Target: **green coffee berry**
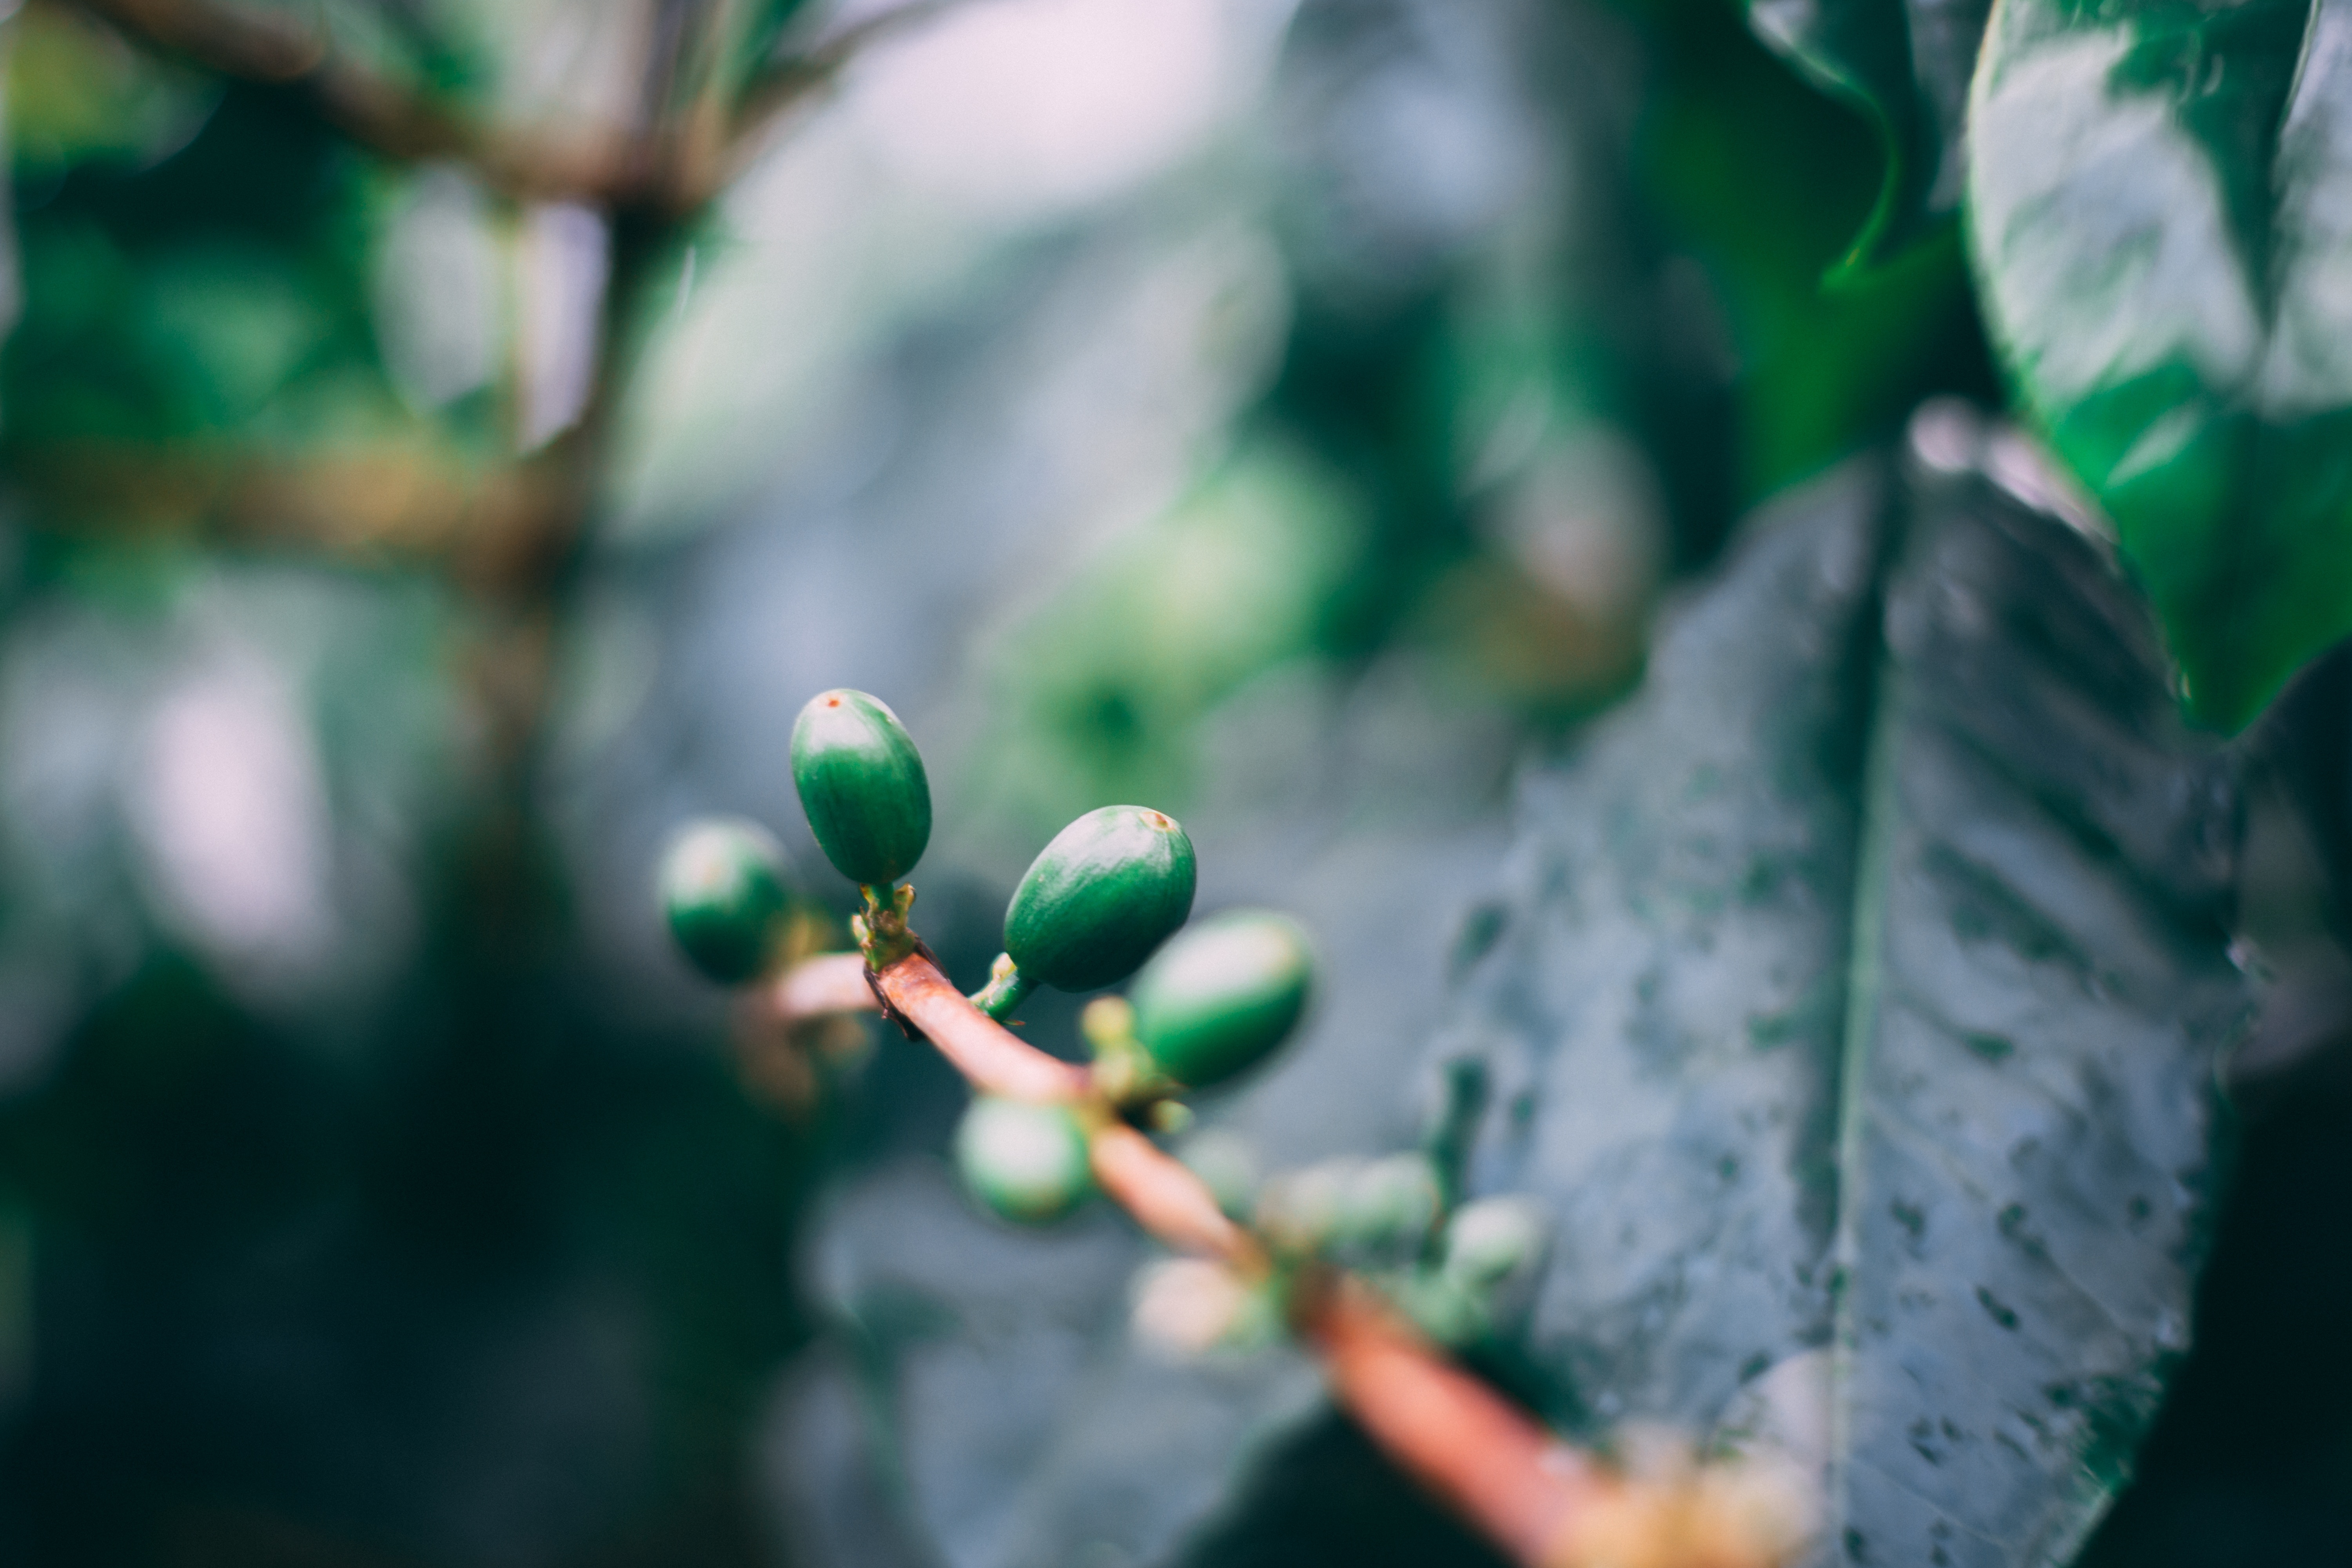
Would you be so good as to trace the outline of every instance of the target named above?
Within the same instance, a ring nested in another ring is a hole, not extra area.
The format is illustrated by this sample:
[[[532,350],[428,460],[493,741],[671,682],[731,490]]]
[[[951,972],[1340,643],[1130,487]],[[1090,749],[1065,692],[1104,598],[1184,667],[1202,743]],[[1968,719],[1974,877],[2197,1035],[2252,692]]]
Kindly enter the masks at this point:
[[[1044,1223],[1064,1216],[1084,1200],[1092,1188],[1087,1137],[1069,1106],[982,1096],[972,1100],[953,1141],[955,1158],[966,1187],[978,1201],[1004,1218],[1022,1223]]]
[[[1260,1180],[1256,1157],[1250,1144],[1234,1132],[1211,1129],[1187,1140],[1178,1150],[1178,1158],[1211,1191],[1222,1211],[1236,1220],[1248,1217]]]
[[[795,785],[818,844],[830,862],[855,883],[886,889],[913,868],[926,847],[931,826],[931,805],[924,766],[915,744],[890,708],[867,694],[844,689],[819,693],[801,710],[792,733],[791,760]]]
[[[1435,1221],[1438,1197],[1434,1173],[1424,1157],[1410,1152],[1370,1161],[1341,1158],[1288,1172],[1262,1184],[1256,1199],[1253,1222],[1278,1251],[1362,1259],[1397,1259],[1419,1254]]]
[[[772,954],[776,931],[788,906],[782,853],[773,837],[757,824],[739,818],[708,818],[691,824],[676,836],[663,857],[658,879],[660,899],[670,933],[694,966],[708,978],[728,985],[756,978]]]
[[[1403,1153],[1370,1161],[1356,1168],[1347,1184],[1332,1240],[1338,1244],[1377,1252],[1418,1251],[1436,1221],[1438,1200],[1436,1176],[1428,1161],[1419,1153]]]
[[[1314,960],[1306,937],[1295,922],[1276,913],[1239,910],[1218,915],[1180,933],[1144,968],[1131,992],[1134,1037],[1165,1076],[1189,1088],[1203,1088],[1230,1079],[1263,1059],[1290,1034],[1306,1009]]]
[[[1253,1223],[1277,1252],[1301,1254],[1318,1252],[1334,1242],[1345,1226],[1349,1188],[1360,1163],[1343,1159],[1320,1163],[1276,1175],[1260,1184],[1254,1205]]]
[[[1177,821],[1162,813],[1140,806],[1113,805],[1086,814],[1061,831],[1037,858],[1023,879],[1007,910],[1003,945],[1024,981],[1074,992],[1096,989],[1125,978],[1189,916],[1197,876],[1192,846]]]
[[[1457,1350],[1467,1349],[1493,1332],[1493,1314],[1476,1291],[1444,1273],[1408,1273],[1385,1281],[1387,1297],[1433,1342]]]
[[[1523,1200],[1497,1197],[1480,1200],[1462,1206],[1453,1216],[1446,1229],[1442,1272],[1473,1292],[1491,1289],[1541,1253],[1547,1237],[1540,1218]]]

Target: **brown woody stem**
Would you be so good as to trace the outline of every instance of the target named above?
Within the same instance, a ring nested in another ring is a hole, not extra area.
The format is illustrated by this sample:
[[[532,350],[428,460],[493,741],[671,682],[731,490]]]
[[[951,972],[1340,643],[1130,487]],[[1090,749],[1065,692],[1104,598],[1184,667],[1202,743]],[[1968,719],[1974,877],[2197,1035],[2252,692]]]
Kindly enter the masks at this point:
[[[1774,1537],[1718,1500],[1705,1474],[1657,1482],[1630,1481],[1566,1444],[1431,1345],[1359,1279],[1339,1273],[1309,1280],[1298,1310],[1299,1331],[1322,1360],[1335,1398],[1399,1467],[1528,1568],[1769,1568],[1780,1556]],[[810,960],[787,973],[772,993],[789,1016],[830,1001],[849,1011],[875,1006],[875,993],[928,1037],[979,1090],[1022,1099],[1076,1102],[1090,1122],[1090,1162],[1098,1187],[1157,1239],[1182,1252],[1210,1258],[1248,1277],[1264,1273],[1268,1260],[1256,1237],[1225,1215],[1206,1185],[1190,1170],[1108,1110],[1087,1070],[1038,1051],[988,1017],[919,952],[891,963],[853,992],[844,953]]]
[[[1223,1213],[1212,1194],[1192,1172],[1128,1124],[1108,1117],[1090,1135],[1090,1163],[1097,1185],[1149,1233],[1177,1250],[1217,1259],[1245,1274],[1262,1274],[1267,1266],[1264,1251],[1254,1237]]]
[[[1601,1499],[1611,1483],[1598,1465],[1542,1430],[1477,1379],[1437,1355],[1360,1283],[1340,1275],[1312,1294],[1301,1317],[1301,1330],[1318,1352],[1335,1395],[1381,1448],[1461,1516],[1472,1520],[1519,1563],[1534,1565],[1558,1561],[1558,1547],[1578,1511]]]
[[[1086,1068],[1062,1061],[1031,1047],[983,1015],[927,957],[918,952],[877,972],[876,985],[893,1009],[929,1039],[974,1087],[989,1094],[1030,1100],[1085,1100],[1090,1092],[1090,1079]]]

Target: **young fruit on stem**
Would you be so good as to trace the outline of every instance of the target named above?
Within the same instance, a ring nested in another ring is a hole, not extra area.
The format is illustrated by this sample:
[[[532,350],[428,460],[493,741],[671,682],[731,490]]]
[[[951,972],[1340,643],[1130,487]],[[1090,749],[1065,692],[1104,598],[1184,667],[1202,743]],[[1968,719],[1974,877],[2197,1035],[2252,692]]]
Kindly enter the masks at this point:
[[[1189,916],[1197,875],[1192,846],[1177,821],[1162,813],[1136,805],[1113,805],[1087,813],[1062,830],[1035,859],[1013,896],[1004,924],[1004,951],[1015,968],[1003,988],[1013,995],[1005,1011],[1039,983],[1072,992],[1097,989],[1125,978]]]
[[[1133,1037],[1160,1074],[1188,1089],[1206,1088],[1232,1078],[1264,1059],[1291,1034],[1305,1011],[1311,986],[1314,957],[1304,932],[1288,918],[1269,911],[1236,910],[1220,914],[1179,934],[1145,967],[1129,993]]]
[[[914,868],[927,846],[931,826],[931,804],[924,765],[915,744],[890,708],[867,694],[844,689],[823,692],[809,701],[796,720],[791,742],[791,762],[795,785],[818,844],[830,862],[850,880],[886,896],[894,883]]]
[[[1006,1219],[1026,1224],[1041,1224],[1064,1216],[1084,1200],[1093,1189],[1087,1133],[1067,1103],[1028,1101],[986,1095],[973,1099],[953,1141],[956,1162],[968,1190],[985,1206]]]
[[[1009,953],[1001,953],[992,963],[988,982],[970,998],[980,1010],[995,1022],[1004,1023],[1034,989],[1034,984],[1021,974]]]
[[[693,822],[676,836],[663,858],[659,876],[660,897],[668,929],[680,949],[701,974],[722,984],[737,984],[756,978],[770,965],[788,904],[781,848],[767,830],[746,819],[725,817]]]

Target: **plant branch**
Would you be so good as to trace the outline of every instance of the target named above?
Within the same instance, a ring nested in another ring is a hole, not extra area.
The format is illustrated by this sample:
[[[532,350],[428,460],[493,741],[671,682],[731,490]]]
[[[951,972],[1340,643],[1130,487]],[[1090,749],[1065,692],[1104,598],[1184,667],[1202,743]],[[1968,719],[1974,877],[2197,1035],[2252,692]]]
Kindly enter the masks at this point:
[[[1213,1194],[1192,1172],[1126,1123],[1111,1120],[1089,1136],[1090,1164],[1098,1186],[1151,1235],[1178,1250],[1215,1258],[1246,1276],[1264,1274],[1269,1264],[1257,1240],[1222,1212]]]
[[[1090,1076],[1083,1067],[1064,1062],[1029,1046],[979,1011],[927,957],[919,952],[887,966],[874,975],[875,989],[902,1018],[925,1036],[973,1086],[987,1093],[1030,1100],[1084,1100],[1091,1090]]]
[[[1622,1477],[1566,1444],[1432,1346],[1354,1277],[1335,1273],[1308,1279],[1297,1310],[1299,1332],[1319,1355],[1336,1399],[1399,1466],[1527,1568],[1774,1568],[1793,1541],[1785,1486],[1760,1487],[1730,1467],[1694,1468],[1652,1479]],[[862,1011],[883,1002],[928,1037],[979,1089],[1022,1099],[1073,1101],[1093,1111],[1089,1157],[1098,1186],[1148,1232],[1175,1249],[1215,1259],[1246,1277],[1263,1275],[1269,1263],[1256,1237],[1225,1215],[1202,1181],[1133,1128],[1104,1112],[1088,1071],[1038,1051],[985,1016],[919,952],[875,973],[867,994],[852,994],[842,953],[805,961],[772,984],[767,992],[787,1021],[829,1005]]]
[[[778,58],[753,76],[732,108],[717,106],[716,126],[673,125],[667,114],[656,114],[641,127],[555,133],[499,124],[390,78],[336,47],[324,27],[214,0],[71,0],[145,45],[226,78],[300,89],[344,136],[402,163],[445,159],[464,163],[487,187],[518,201],[577,202],[602,209],[635,208],[677,219],[701,209],[764,143],[767,132],[784,112],[833,81],[863,47],[946,9],[954,0],[911,0]]]
[[[324,31],[284,16],[247,12],[208,0],[75,0],[76,4],[155,48],[230,79],[299,89],[312,98],[321,115],[351,139],[399,162],[447,159],[466,163],[485,185],[520,201],[575,201],[593,205],[662,205],[666,172],[656,149],[636,143],[624,133],[556,135],[497,126],[418,92],[336,49]]]
[[[1606,1472],[1533,1424],[1480,1381],[1436,1355],[1358,1283],[1342,1275],[1317,1291],[1301,1315],[1303,1332],[1318,1351],[1333,1390],[1379,1446],[1464,1517],[1475,1520],[1497,1543],[1523,1564],[1549,1564],[1574,1515],[1597,1501],[1604,1489]]]

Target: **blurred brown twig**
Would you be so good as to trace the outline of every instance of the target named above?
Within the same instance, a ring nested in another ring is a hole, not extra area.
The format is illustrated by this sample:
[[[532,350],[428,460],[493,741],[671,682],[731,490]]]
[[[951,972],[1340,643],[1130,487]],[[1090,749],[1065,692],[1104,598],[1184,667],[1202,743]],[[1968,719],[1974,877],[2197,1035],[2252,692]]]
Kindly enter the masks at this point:
[[[785,50],[751,72],[734,103],[694,94],[699,112],[651,113],[631,126],[560,132],[502,123],[389,78],[336,47],[325,26],[246,9],[228,0],[71,0],[134,38],[220,76],[299,89],[313,100],[322,117],[353,141],[397,162],[445,160],[462,163],[486,187],[518,201],[572,202],[608,211],[629,209],[678,220],[702,210],[761,144],[777,119],[830,83],[863,50],[883,37],[942,13],[954,0],[913,0]],[[697,21],[709,7],[690,5],[681,35],[654,52],[669,75],[699,56]],[[648,99],[677,108],[672,93],[656,89]]]

